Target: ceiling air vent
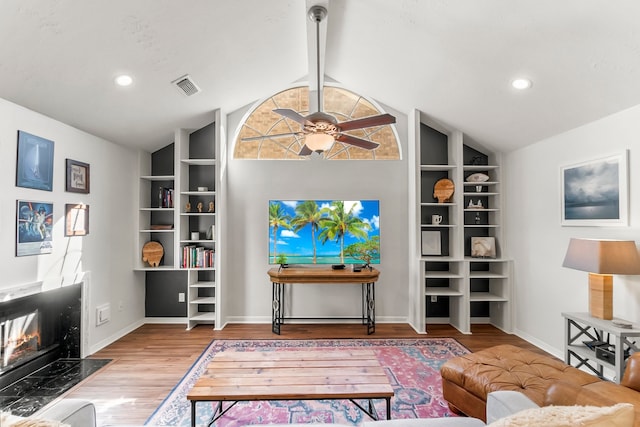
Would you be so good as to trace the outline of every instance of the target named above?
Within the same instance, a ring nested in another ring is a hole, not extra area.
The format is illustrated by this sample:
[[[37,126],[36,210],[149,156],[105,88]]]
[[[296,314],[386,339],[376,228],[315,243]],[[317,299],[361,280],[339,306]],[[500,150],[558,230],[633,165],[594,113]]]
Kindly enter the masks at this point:
[[[180,91],[182,93],[186,95],[186,96],[190,96],[199,93],[201,90],[195,83],[189,75],[185,75],[177,79],[172,82]]]

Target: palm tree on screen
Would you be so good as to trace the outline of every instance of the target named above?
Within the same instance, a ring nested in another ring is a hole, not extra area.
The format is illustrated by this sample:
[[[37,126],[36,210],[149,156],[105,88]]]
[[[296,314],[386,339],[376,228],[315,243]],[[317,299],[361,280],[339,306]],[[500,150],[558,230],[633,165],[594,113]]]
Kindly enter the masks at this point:
[[[273,263],[277,263],[277,241],[278,229],[282,227],[282,228],[291,229],[290,221],[291,217],[285,212],[280,203],[276,202],[270,202],[269,209],[269,225],[272,229],[273,249]]]
[[[313,264],[317,264],[316,251],[316,233],[319,228],[319,222],[322,215],[315,201],[311,200],[308,200],[296,206],[295,210],[296,215],[291,222],[291,224],[296,232],[308,225],[311,225],[311,236],[313,252]]]
[[[320,225],[322,230],[318,237],[323,244],[328,240],[334,240],[340,243],[340,255],[341,263],[344,263],[344,238],[347,233],[357,238],[366,239],[368,236],[368,232],[370,225],[363,221],[353,213],[354,205],[345,213],[344,201],[333,201],[330,207],[321,209],[323,213],[328,215],[320,219]]]

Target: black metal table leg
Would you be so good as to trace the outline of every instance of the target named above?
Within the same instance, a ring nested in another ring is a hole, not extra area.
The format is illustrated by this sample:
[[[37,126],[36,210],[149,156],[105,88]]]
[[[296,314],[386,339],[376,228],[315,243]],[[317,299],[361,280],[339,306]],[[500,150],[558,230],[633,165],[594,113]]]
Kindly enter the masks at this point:
[[[375,297],[374,284],[370,282],[366,284],[366,306],[367,328],[367,332],[369,335],[375,333]]]
[[[281,326],[284,320],[283,305],[283,292],[284,284],[280,283],[272,282],[272,332],[280,335]]]
[[[191,427],[196,427],[196,405],[197,401],[193,400],[192,402],[191,400]]]

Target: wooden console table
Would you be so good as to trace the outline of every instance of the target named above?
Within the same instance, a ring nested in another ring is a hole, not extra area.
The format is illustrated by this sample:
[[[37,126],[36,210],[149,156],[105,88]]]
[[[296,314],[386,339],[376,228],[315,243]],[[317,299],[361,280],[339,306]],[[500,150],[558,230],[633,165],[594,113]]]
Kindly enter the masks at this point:
[[[367,326],[367,334],[375,333],[375,296],[374,285],[379,276],[379,271],[374,268],[365,268],[357,272],[347,268],[340,270],[334,270],[330,268],[272,268],[268,272],[272,285],[272,332],[280,334],[281,325],[284,324],[285,317],[284,308],[284,284],[339,284],[361,284],[362,290],[362,316],[360,317],[362,324]],[[291,316],[285,319],[296,319]],[[354,319],[352,317],[340,319]]]

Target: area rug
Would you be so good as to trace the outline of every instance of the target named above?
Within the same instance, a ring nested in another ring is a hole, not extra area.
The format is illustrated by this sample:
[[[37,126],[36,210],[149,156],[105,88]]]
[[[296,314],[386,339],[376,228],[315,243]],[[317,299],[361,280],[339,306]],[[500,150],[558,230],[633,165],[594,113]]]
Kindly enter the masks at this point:
[[[214,340],[147,421],[145,425],[186,427],[190,426],[190,402],[185,398],[188,392],[216,353],[231,349],[238,351],[261,351],[311,349],[324,352],[339,349],[370,349],[375,352],[393,387],[395,395],[391,401],[392,418],[428,418],[453,416],[442,396],[440,368],[445,361],[453,357],[469,353],[467,349],[455,340],[450,338],[420,339],[352,339],[328,340]],[[347,400],[303,401],[271,401],[239,402],[213,425],[217,427],[237,427],[251,424],[338,423],[358,426],[370,418]],[[204,426],[210,421],[216,403],[197,403],[196,426]],[[378,400],[375,408],[381,418],[386,417],[386,406],[384,400]]]

